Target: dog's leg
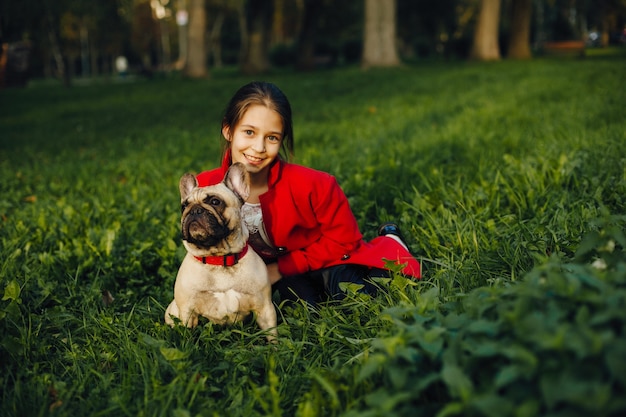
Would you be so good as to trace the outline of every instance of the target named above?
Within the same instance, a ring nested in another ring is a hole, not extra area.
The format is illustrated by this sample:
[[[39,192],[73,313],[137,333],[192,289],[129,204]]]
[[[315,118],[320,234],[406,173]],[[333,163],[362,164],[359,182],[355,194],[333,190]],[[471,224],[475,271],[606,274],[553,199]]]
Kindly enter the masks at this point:
[[[268,330],[267,340],[270,342],[275,343],[278,335],[277,330],[277,320],[276,311],[274,306],[272,302],[268,302],[263,305],[261,309],[255,312],[256,316],[257,323],[262,330]]]
[[[172,316],[180,319],[180,313],[177,305],[174,299],[172,301],[167,308],[165,314],[165,322],[169,325],[173,327],[175,324],[174,319],[173,321]]]
[[[192,328],[197,326],[198,322],[198,315],[193,310],[188,308],[180,309],[174,299],[170,304],[166,310],[165,317],[165,322],[169,325],[173,327],[175,323],[172,317],[176,317],[180,320],[182,325]]]
[[[183,325],[190,328],[194,328],[198,325],[199,317],[197,313],[192,309],[188,307],[184,307],[180,309],[181,311],[180,318]]]

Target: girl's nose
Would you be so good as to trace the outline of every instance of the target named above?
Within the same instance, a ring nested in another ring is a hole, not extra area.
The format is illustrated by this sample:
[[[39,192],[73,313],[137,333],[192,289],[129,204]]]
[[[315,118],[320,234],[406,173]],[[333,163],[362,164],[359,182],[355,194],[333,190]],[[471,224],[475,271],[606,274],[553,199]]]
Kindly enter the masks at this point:
[[[255,140],[252,147],[255,152],[259,152],[260,153],[265,152],[265,138],[261,136]]]

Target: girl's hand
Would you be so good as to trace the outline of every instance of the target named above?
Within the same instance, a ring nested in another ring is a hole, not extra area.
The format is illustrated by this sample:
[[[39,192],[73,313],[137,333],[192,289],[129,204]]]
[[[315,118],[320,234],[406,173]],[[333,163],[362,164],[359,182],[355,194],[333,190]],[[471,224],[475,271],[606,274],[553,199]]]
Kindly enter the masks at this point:
[[[282,278],[282,276],[279,271],[278,267],[278,263],[271,263],[267,265],[268,274],[270,282],[272,285],[274,284]]]

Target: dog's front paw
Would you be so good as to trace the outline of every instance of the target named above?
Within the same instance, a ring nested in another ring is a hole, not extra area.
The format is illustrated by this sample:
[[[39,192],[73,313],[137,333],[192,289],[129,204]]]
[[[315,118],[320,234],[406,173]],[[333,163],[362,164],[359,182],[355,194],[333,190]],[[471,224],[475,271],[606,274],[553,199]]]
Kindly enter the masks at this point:
[[[180,319],[179,313],[180,313],[177,305],[174,300],[173,300],[166,309],[164,317],[165,323],[173,327],[176,323],[175,324],[174,318]]]
[[[174,300],[170,304],[166,310],[165,315],[165,323],[173,327],[178,323],[190,328],[194,328],[198,325],[199,319],[198,315],[193,312],[186,309],[181,310],[185,312],[183,313]]]

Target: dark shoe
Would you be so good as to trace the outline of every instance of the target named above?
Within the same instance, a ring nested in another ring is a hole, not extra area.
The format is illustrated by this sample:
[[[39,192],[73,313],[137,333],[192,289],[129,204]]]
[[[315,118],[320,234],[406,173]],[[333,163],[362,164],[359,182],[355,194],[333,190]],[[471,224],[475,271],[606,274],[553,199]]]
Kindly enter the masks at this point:
[[[394,235],[400,238],[404,244],[408,247],[404,238],[397,224],[393,223],[386,223],[381,225],[378,229],[378,235],[381,236],[390,235]]]

